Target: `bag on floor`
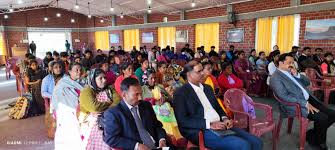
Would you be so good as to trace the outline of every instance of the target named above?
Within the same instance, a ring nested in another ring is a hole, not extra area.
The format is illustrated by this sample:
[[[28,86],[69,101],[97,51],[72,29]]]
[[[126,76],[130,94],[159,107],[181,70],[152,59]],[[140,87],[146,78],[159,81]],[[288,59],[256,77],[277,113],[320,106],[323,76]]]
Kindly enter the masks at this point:
[[[30,94],[25,94],[17,99],[16,103],[12,109],[11,109],[9,113],[9,117],[12,119],[24,119],[28,117],[30,108],[32,107],[32,95]]]

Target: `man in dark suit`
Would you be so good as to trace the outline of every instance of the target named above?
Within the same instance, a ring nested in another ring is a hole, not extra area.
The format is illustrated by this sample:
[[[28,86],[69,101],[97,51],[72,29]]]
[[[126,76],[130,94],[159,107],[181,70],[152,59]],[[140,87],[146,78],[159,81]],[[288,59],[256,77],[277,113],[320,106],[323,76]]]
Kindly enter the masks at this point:
[[[203,67],[198,61],[192,61],[185,65],[183,73],[187,76],[187,83],[178,89],[175,93],[173,101],[175,114],[179,129],[182,135],[193,143],[198,144],[198,135],[199,131],[203,131],[204,134],[205,146],[210,149],[233,150],[262,150],[262,141],[258,138],[240,129],[234,128],[232,120],[228,119],[226,115],[218,103],[210,86],[205,84],[201,84],[204,79]]]
[[[314,129],[307,131],[307,140],[310,144],[318,146],[322,150],[327,150],[328,148],[326,142],[327,133],[327,129],[335,122],[335,111],[322,104],[316,97],[312,95],[306,87],[310,84],[309,80],[305,76],[298,73],[294,66],[294,57],[287,53],[283,54],[279,57],[279,64],[278,68],[275,72],[271,77],[270,82],[270,86],[277,96],[281,99],[285,101],[297,103],[301,106],[302,112],[302,116],[311,120],[314,121]],[[291,106],[288,106],[284,104],[280,104],[280,110],[283,115],[291,116],[295,116],[295,107]]]
[[[104,132],[103,139],[110,147],[123,149],[126,150],[144,150],[155,149],[158,147],[166,147],[166,133],[162,126],[161,122],[157,120],[155,113],[150,103],[142,100],[142,90],[140,85],[137,79],[131,78],[125,78],[121,84],[122,95],[123,99],[116,107],[108,109],[104,114]]]

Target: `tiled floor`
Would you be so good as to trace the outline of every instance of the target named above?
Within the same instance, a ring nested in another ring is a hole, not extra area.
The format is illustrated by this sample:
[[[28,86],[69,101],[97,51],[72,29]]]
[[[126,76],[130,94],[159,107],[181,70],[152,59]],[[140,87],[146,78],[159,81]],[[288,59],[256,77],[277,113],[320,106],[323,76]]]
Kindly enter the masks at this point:
[[[53,149],[53,141],[47,138],[46,134],[46,130],[44,124],[44,116],[35,117],[29,118],[22,120],[10,120],[7,116],[9,110],[6,109],[7,105],[12,100],[8,99],[17,96],[15,89],[15,82],[1,85],[5,79],[1,75],[4,72],[0,70],[0,135],[0,150],[49,150]],[[286,129],[287,125],[285,120],[281,129],[280,140],[277,146],[277,150],[297,150],[299,143],[299,136],[298,123],[294,122],[292,133],[292,135],[286,134]],[[272,106],[274,111],[273,117],[277,120],[279,115],[277,106],[275,100],[267,98],[255,98],[254,100],[257,102],[268,104]],[[335,124],[328,130],[328,144],[331,148],[335,150],[335,145],[334,141],[335,137]],[[272,150],[272,136],[270,132],[261,137],[264,142],[264,150]],[[306,144],[305,149],[308,150],[313,150],[313,148]],[[309,126],[310,127],[314,126],[311,123]]]

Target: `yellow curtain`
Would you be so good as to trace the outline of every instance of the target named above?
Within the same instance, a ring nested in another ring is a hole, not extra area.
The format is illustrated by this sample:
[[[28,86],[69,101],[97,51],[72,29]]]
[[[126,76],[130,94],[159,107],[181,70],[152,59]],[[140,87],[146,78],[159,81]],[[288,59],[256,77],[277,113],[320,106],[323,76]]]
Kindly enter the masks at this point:
[[[158,45],[163,48],[167,46],[168,44],[171,47],[175,47],[176,45],[176,41],[175,43],[176,37],[176,27],[159,27],[158,30]]]
[[[124,30],[124,50],[127,51],[131,51],[133,47],[133,46],[137,46],[136,47],[138,50],[140,46],[139,33],[139,29],[132,29],[130,30]]]
[[[215,46],[217,48],[214,50],[218,51],[219,49],[219,23],[211,23],[209,24],[197,24],[195,30],[196,28],[196,35],[195,40],[196,38],[195,45],[197,47],[204,46],[206,52],[209,52],[211,46]]]
[[[268,55],[271,51],[272,49],[271,45],[272,37],[272,24],[273,18],[271,17],[267,18],[259,18],[257,21],[257,38],[256,49],[258,52],[263,51]]]
[[[109,32],[107,31],[96,31],[95,34],[95,45],[96,49],[107,50],[109,50]]]
[[[286,53],[291,51],[291,47],[293,46],[294,38],[294,22],[295,18],[294,15],[289,15],[291,16],[282,16],[278,17],[278,25],[277,40],[277,44],[282,53]]]
[[[4,35],[3,33],[0,33],[0,55],[7,55],[6,44],[5,40]]]

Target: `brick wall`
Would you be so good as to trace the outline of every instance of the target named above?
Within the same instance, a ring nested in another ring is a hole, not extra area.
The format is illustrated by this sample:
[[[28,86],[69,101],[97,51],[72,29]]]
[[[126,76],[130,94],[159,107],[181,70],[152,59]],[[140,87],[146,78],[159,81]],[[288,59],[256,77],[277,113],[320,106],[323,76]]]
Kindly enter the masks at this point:
[[[255,47],[255,40],[256,24],[256,20],[254,19],[250,20],[237,21],[236,26],[232,25],[234,24],[224,23],[220,23],[220,49],[228,50],[229,49],[229,45],[234,45],[235,47],[235,49],[249,51],[253,48]],[[244,30],[244,41],[240,43],[234,43],[228,42],[227,37],[227,31],[233,28],[243,28]]]
[[[159,14],[149,14],[148,17],[148,22],[150,23],[163,22],[163,18],[166,17],[168,18],[168,21],[176,21],[180,20],[180,15],[178,14],[169,15],[167,14],[157,13]]]
[[[217,16],[221,16],[226,15],[226,7],[212,7],[214,8],[203,9],[194,11],[190,11],[185,13],[185,19],[189,19],[204,18]]]
[[[235,12],[238,13],[244,13],[257,11],[271,9],[278,8],[289,7],[290,5],[290,0],[255,0],[251,1],[242,3],[234,4],[233,7]]]
[[[20,42],[22,39],[28,37],[27,32],[20,32],[12,31],[8,31],[4,33],[6,34],[5,35],[7,44],[7,48],[10,49],[12,46],[13,48],[15,44],[19,47],[27,47],[27,51],[28,49],[28,44],[22,43]],[[10,50],[10,55],[12,55],[12,53]]]
[[[190,46],[191,49],[196,50],[195,45],[195,25],[186,25],[184,26],[177,26],[176,28],[177,32],[179,30],[187,30],[188,32],[188,42]],[[180,50],[184,47],[186,43],[176,43],[176,50]]]
[[[329,1],[333,1],[331,0],[301,0],[301,4],[308,4],[315,3]]]
[[[140,29],[140,36],[139,34],[140,38],[140,46],[143,47],[144,45],[148,48],[146,49],[151,49],[153,47],[158,44],[158,29],[156,28],[146,28],[144,29]],[[144,32],[153,32],[153,43],[143,43],[142,40],[142,33],[146,33]]]
[[[335,10],[330,10],[332,11],[323,11],[319,12],[305,13],[301,14],[300,30],[299,41],[300,46],[304,47],[307,46],[311,47],[313,49],[318,47],[322,48],[326,51],[330,51],[335,52],[335,40],[306,40],[304,39],[305,33],[306,20],[325,19],[331,19],[331,18],[335,19]]]

